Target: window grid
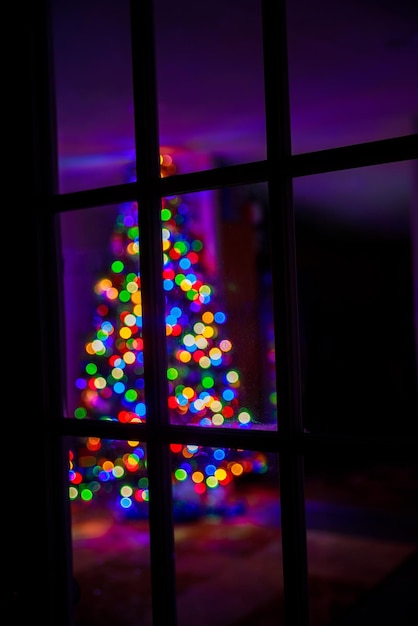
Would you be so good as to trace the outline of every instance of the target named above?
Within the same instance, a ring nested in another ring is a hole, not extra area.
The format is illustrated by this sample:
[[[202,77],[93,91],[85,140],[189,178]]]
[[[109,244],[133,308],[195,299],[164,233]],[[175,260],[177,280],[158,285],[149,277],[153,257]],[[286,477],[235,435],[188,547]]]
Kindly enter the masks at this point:
[[[51,565],[48,586],[56,590],[55,604],[45,601],[45,606],[50,604],[46,623],[71,624],[71,558],[68,536],[69,507],[66,499],[67,469],[60,439],[73,434],[128,439],[139,435],[147,443],[151,491],[153,484],[155,490],[150,502],[152,577],[155,590],[153,604],[154,624],[176,626],[172,525],[170,520],[171,504],[168,442],[181,441],[280,451],[286,625],[308,626],[308,614],[305,533],[303,490],[303,453],[306,447],[338,445],[338,439],[316,441],[302,431],[299,392],[298,335],[291,185],[291,177],[417,157],[416,137],[407,137],[292,157],[290,152],[284,2],[280,2],[280,12],[270,1],[263,2],[268,157],[266,162],[249,164],[160,180],[158,170],[159,149],[156,128],[156,106],[152,27],[152,2],[132,1],[133,56],[135,81],[142,77],[138,84],[134,83],[137,154],[147,155],[138,162],[138,178],[142,182],[60,196],[56,194],[55,165],[56,157],[49,131],[54,118],[49,97],[48,52],[41,41],[36,49],[37,97],[36,119],[40,129],[38,140],[43,159],[34,177],[35,196],[45,199],[39,212],[40,258],[42,270],[52,266],[56,255],[53,242],[58,243],[54,226],[55,218],[60,212],[77,208],[97,206],[102,203],[134,199],[151,210],[141,213],[141,228],[144,240],[141,256],[144,305],[144,346],[154,347],[148,354],[145,350],[147,400],[152,415],[159,416],[145,425],[126,425],[107,423],[80,423],[61,416],[62,397],[56,347],[59,336],[59,301],[46,295],[55,293],[57,278],[51,269],[45,274],[42,290],[48,303],[42,307],[43,326],[45,385],[43,408],[46,439],[54,453],[49,456],[50,488],[58,497],[60,515],[50,514],[50,522],[55,531],[49,540]],[[170,191],[184,192],[233,184],[268,181],[271,207],[281,207],[283,212],[277,216],[284,237],[274,260],[277,285],[285,281],[285,292],[275,289],[275,317],[278,341],[277,348],[278,388],[283,405],[279,433],[207,431],[203,429],[196,434],[193,428],[169,426],[164,396],[166,391],[163,336],[152,327],[145,326],[147,317],[160,320],[159,327],[164,328],[162,294],[159,287],[161,263],[159,213],[160,199]],[[405,442],[405,450],[413,454],[413,442]],[[61,474],[51,471],[58,466],[62,466]]]

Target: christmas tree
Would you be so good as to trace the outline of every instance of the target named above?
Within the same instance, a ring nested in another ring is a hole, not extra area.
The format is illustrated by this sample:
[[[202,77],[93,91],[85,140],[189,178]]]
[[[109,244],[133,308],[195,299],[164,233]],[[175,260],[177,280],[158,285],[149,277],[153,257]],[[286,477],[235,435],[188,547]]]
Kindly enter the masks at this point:
[[[233,361],[233,346],[227,335],[227,313],[223,310],[221,294],[205,279],[204,242],[192,232],[189,207],[178,195],[162,200],[163,283],[165,294],[166,320],[168,405],[171,423],[212,427],[250,428],[254,421],[251,411],[240,403],[242,388],[239,371]],[[94,291],[97,302],[93,321],[94,329],[86,344],[81,375],[75,383],[79,393],[79,404],[74,413],[76,419],[95,419],[116,421],[124,423],[143,422],[147,419],[144,383],[140,258],[140,238],[137,203],[131,202],[120,206],[111,237],[109,249],[109,266],[104,276],[95,283]],[[148,485],[146,467],[146,445],[141,442],[125,442],[89,437],[70,452],[70,496],[72,500],[91,500],[103,497],[111,498],[114,505],[128,511],[136,511],[148,501]],[[264,473],[267,469],[266,456],[259,453],[190,445],[173,444],[171,448],[173,459],[173,486],[175,498],[204,502],[221,501],[210,497],[216,492],[221,492],[237,477],[249,472]],[[174,166],[167,157],[161,160],[161,176],[172,174]]]

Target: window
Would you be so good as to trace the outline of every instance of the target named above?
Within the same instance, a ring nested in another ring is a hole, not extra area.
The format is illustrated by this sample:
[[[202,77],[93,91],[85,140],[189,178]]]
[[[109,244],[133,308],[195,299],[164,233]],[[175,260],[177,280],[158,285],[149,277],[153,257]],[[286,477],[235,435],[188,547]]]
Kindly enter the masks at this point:
[[[392,626],[412,616],[417,544],[416,300],[416,188],[417,170],[416,87],[413,83],[413,6],[381,2],[367,8],[349,5],[360,21],[335,13],[334,3],[321,0],[322,18],[314,22],[311,3],[213,2],[209,8],[193,2],[54,2],[31,7],[28,22],[20,23],[23,55],[17,61],[22,109],[9,111],[16,126],[6,184],[19,207],[19,256],[12,272],[24,286],[11,314],[17,331],[10,332],[14,374],[22,377],[22,393],[14,391],[4,446],[13,450],[7,477],[14,553],[8,566],[13,614],[18,618],[71,626],[200,624],[321,626],[361,624],[367,614]],[[354,57],[354,34],[363,42],[361,68]],[[386,44],[377,63],[371,60],[380,35]],[[335,58],[337,33],[347,41]],[[388,23],[398,35],[386,40]]]

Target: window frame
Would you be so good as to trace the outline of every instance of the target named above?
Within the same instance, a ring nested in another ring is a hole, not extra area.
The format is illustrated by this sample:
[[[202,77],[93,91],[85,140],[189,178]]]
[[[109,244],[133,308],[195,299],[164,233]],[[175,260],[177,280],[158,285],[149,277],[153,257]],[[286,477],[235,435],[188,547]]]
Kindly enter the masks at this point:
[[[10,190],[21,199],[26,223],[23,241],[35,264],[36,279],[24,298],[33,303],[35,335],[33,357],[38,366],[27,383],[31,416],[23,422],[24,434],[33,444],[33,455],[38,458],[41,494],[31,493],[15,509],[11,531],[15,547],[11,580],[11,609],[18,618],[35,617],[47,625],[72,626],[73,589],[67,456],[64,443],[66,436],[93,436],[127,439],[139,438],[147,442],[150,491],[150,534],[154,624],[177,626],[169,443],[181,442],[269,451],[279,454],[285,612],[285,624],[307,626],[309,619],[304,492],[304,453],[335,448],[354,450],[365,447],[378,454],[397,453],[413,460],[417,442],[404,436],[390,441],[313,436],[303,431],[301,406],[298,311],[292,183],[296,177],[417,158],[417,135],[413,135],[298,155],[291,154],[287,66],[285,2],[262,1],[265,83],[267,160],[164,178],[159,178],[159,152],[152,0],[131,2],[136,153],[145,156],[137,163],[138,182],[66,194],[58,194],[56,137],[49,0],[41,0],[25,14],[24,60],[30,59],[29,65],[19,64],[24,111],[14,115],[21,125],[18,136],[26,158],[26,185],[22,189],[20,173],[11,167]],[[165,339],[147,319],[159,319],[159,328],[164,328],[164,305],[159,269],[161,265],[160,200],[167,195],[259,182],[267,183],[271,216],[279,226],[281,237],[274,247],[273,278],[278,394],[281,399],[280,426],[277,432],[200,429],[170,425],[165,401]],[[59,216],[66,211],[128,201],[135,200],[152,210],[141,213],[141,272],[144,307],[145,380],[149,413],[157,417],[145,425],[82,422],[64,417],[62,406],[65,397],[61,355],[63,310],[60,277]],[[14,520],[27,519],[27,509],[36,511],[35,529],[23,540]],[[11,431],[16,441],[20,441],[21,418],[17,417]],[[22,485],[27,479],[27,467],[17,468]],[[35,576],[40,566],[45,564],[45,577]],[[22,261],[21,272],[27,272],[27,257]],[[16,372],[22,365],[16,358]],[[21,325],[26,321],[22,310]]]

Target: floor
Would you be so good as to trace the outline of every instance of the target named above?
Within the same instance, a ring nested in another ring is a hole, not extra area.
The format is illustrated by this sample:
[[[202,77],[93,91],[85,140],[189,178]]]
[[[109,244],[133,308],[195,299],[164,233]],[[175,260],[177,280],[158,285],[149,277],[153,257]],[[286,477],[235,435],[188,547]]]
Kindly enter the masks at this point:
[[[414,596],[409,587],[418,584],[418,499],[411,498],[409,479],[408,490],[401,491],[402,481],[391,487],[388,482],[374,479],[369,485],[364,477],[351,476],[342,484],[319,476],[310,481],[306,494],[307,542],[311,626],[362,626],[377,623],[382,626],[409,626],[407,613],[416,610],[404,602]],[[179,626],[194,624],[202,626],[280,626],[283,622],[280,509],[277,490],[257,485],[245,489],[245,494],[237,494],[242,505],[229,514],[203,516],[193,521],[177,521],[175,533],[176,553],[176,574]],[[148,524],[147,519],[117,519],[96,508],[88,512],[75,509],[73,523],[74,571],[81,597],[75,609],[75,626],[151,626]],[[395,572],[405,572],[402,584],[393,577]],[[377,606],[385,607],[381,616],[376,623]]]

